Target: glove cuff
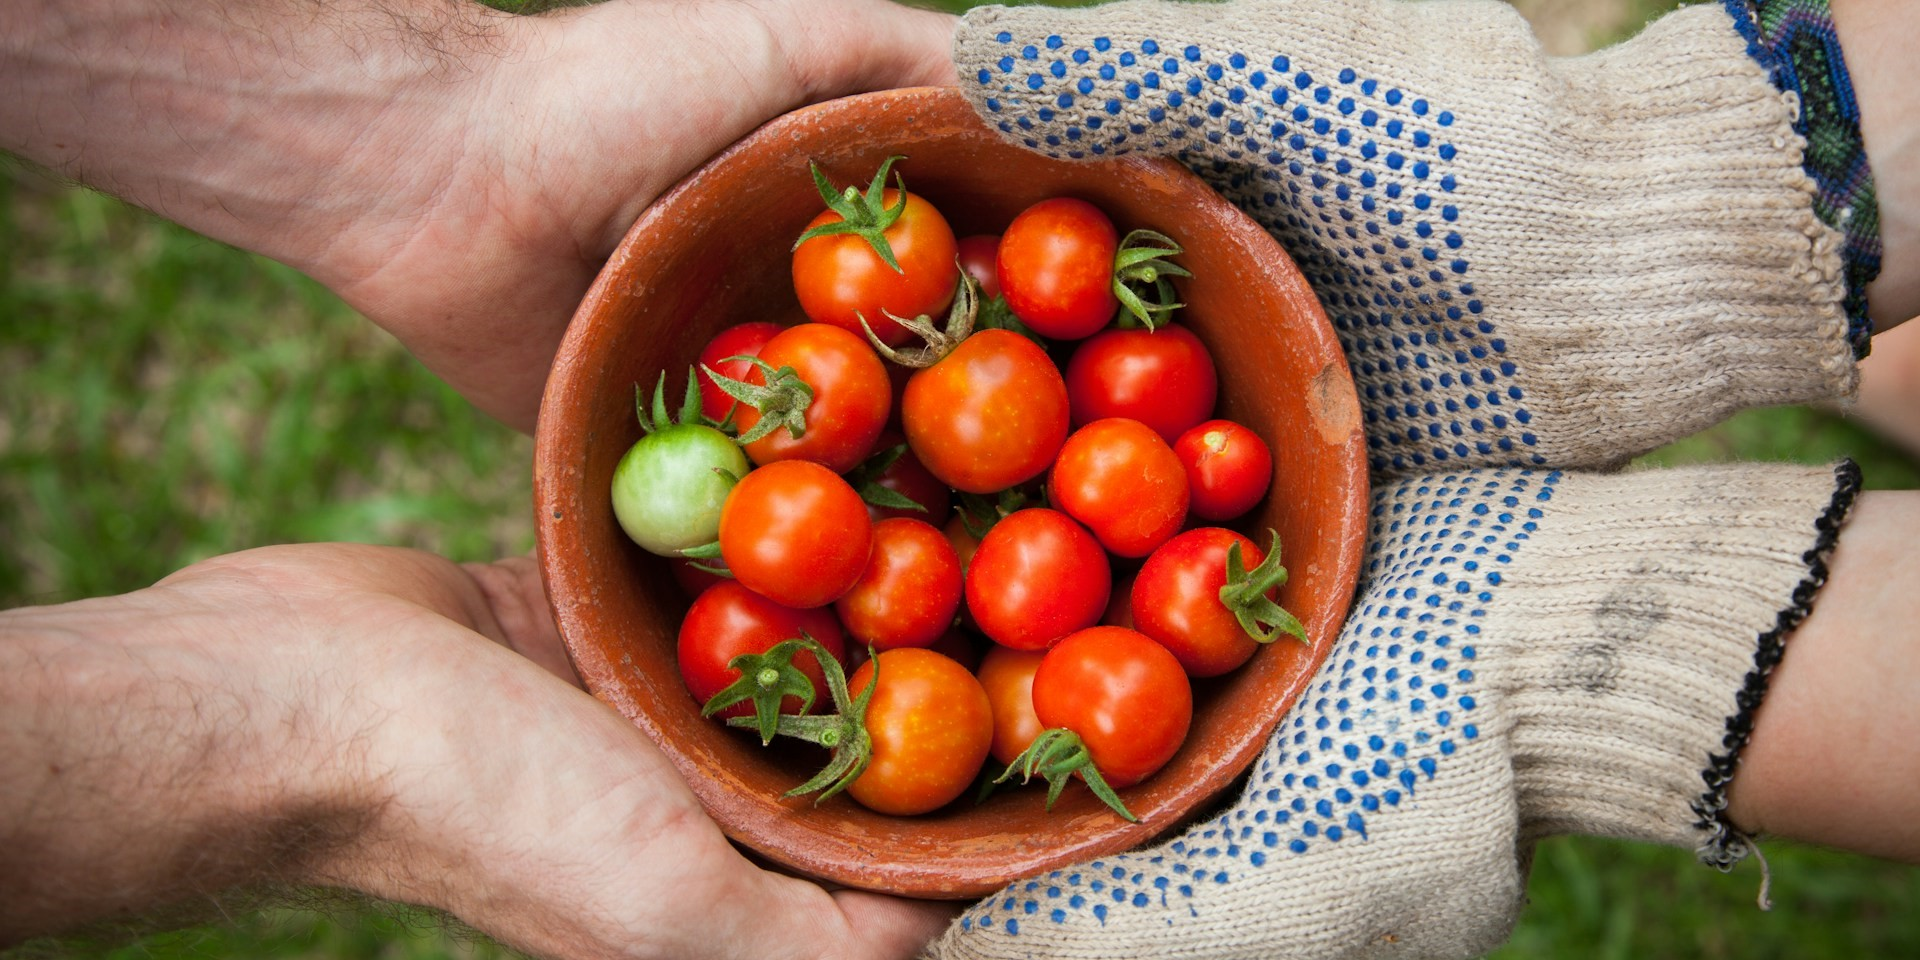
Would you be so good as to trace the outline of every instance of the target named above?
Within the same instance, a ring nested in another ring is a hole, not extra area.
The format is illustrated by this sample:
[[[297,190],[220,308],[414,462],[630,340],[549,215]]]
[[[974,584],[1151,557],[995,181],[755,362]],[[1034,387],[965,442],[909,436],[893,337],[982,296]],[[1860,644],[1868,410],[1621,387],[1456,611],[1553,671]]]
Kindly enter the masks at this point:
[[[1722,0],[1741,35],[1748,40],[1748,52],[1767,70],[1773,85],[1797,98],[1799,108],[1793,128],[1807,142],[1803,167],[1818,187],[1813,206],[1820,219],[1844,237],[1845,308],[1849,319],[1849,340],[1858,359],[1868,355],[1873,328],[1867,313],[1866,288],[1879,274],[1882,254],[1874,180],[1860,128],[1860,113],[1828,0]]]
[[[1736,466],[1561,479],[1551,523],[1555,534],[1528,545],[1529,576],[1509,586],[1482,628],[1508,645],[1502,671],[1523,837],[1568,833],[1607,835],[1694,847],[1703,861],[1725,869],[1748,853],[1747,840],[1725,818],[1725,795],[1774,667],[1826,578],[1826,560],[1860,484],[1858,468],[1847,461],[1830,468]]]

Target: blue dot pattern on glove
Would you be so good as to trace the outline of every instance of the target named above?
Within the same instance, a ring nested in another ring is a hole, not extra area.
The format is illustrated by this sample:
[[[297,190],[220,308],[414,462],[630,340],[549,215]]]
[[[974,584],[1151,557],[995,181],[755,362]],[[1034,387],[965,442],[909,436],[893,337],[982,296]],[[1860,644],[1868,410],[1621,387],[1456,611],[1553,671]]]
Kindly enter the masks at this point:
[[[1261,222],[1289,251],[1319,295],[1345,348],[1366,411],[1371,465],[1375,471],[1399,471],[1442,464],[1543,465],[1514,363],[1475,289],[1456,170],[1455,115],[1431,101],[1346,67],[1317,77],[1283,54],[1257,57],[1194,45],[1164,46],[1152,38],[1122,45],[1102,36],[1075,47],[1056,34],[1029,44],[1004,31],[995,35],[1005,54],[975,75],[987,113],[1000,130],[1049,155],[1080,159],[1133,152],[1171,153]]]
[[[1316,845],[1364,841],[1375,818],[1386,817],[1437,775],[1448,759],[1480,738],[1475,677],[1481,620],[1500,589],[1506,569],[1538,528],[1561,474],[1509,469],[1407,479],[1376,497],[1371,524],[1366,592],[1313,686],[1284,720],[1254,768],[1242,799],[1225,813],[1189,828],[1181,838],[1155,850],[1124,854],[1022,882],[970,910],[960,924],[1018,934],[1023,923],[1092,920],[1105,925],[1114,910],[1144,909],[1199,916],[1208,892],[1314,852]]]

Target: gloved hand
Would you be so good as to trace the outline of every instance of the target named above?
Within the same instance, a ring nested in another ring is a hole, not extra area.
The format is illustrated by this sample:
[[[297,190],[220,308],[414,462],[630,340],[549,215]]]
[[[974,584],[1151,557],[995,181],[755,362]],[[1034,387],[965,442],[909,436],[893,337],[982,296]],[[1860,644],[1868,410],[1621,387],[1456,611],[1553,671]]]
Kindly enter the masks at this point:
[[[1506,939],[1519,909],[1532,843],[1548,835],[1579,832],[1698,847],[1711,863],[1736,860],[1745,841],[1723,821],[1724,792],[1771,669],[1825,576],[1825,559],[1858,485],[1856,469],[1751,465],[1613,474],[1486,469],[1397,480],[1376,492],[1364,590],[1325,665],[1264,750],[1238,803],[1159,845],[1018,882],[975,906],[933,946],[934,957],[1474,957]]]
[[[1588,58],[1550,60],[1504,3],[1261,0],[1185,7],[1121,2],[1084,11],[991,8],[970,14],[955,40],[960,77],[984,117],[1035,150],[1084,158],[1139,150],[1177,156],[1268,227],[1302,265],[1342,337],[1366,413],[1376,489],[1369,558],[1355,610],[1310,690],[1282,722],[1237,804],[1158,846],[1019,882],[974,907],[933,948],[934,956],[1477,956],[1505,939],[1517,911],[1533,841],[1575,831],[1694,846],[1708,863],[1731,864],[1746,843],[1724,818],[1725,790],[1783,640],[1806,613],[1859,480],[1855,469],[1738,466],[1604,476],[1543,468],[1609,467],[1750,405],[1847,397],[1868,332],[1858,289],[1872,276],[1873,204],[1829,204],[1803,163],[1805,113],[1751,53],[1743,24],[1717,4],[1678,11],[1623,46]]]
[[[1494,0],[1247,0],[1222,4],[1113,3],[1085,9],[983,8],[968,15],[954,40],[962,89],[1006,135],[1045,153],[1085,158],[1139,152],[1177,156],[1272,231],[1317,289],[1347,352],[1368,420],[1373,469],[1397,472],[1479,465],[1607,467],[1750,406],[1826,399],[1852,391],[1854,351],[1865,351],[1864,303],[1847,300],[1878,261],[1846,245],[1850,227],[1877,243],[1872,194],[1841,204],[1817,192],[1794,121],[1819,122],[1824,141],[1859,144],[1857,128],[1802,114],[1799,96],[1774,87],[1727,8],[1713,3],[1676,11],[1627,42],[1589,57],[1548,58],[1514,9]],[[1847,174],[1870,185],[1861,159]],[[1815,70],[1793,75],[1812,86]]]

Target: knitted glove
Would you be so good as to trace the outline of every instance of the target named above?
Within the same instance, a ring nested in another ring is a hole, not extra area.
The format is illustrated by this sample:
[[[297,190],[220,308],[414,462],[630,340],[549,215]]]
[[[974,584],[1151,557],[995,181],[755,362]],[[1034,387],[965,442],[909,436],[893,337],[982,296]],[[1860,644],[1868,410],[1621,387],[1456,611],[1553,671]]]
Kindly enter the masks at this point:
[[[1859,287],[1878,253],[1846,247],[1849,231],[1877,244],[1870,178],[1858,154],[1840,176],[1861,194],[1837,205],[1806,170],[1800,88],[1825,91],[1821,142],[1860,143],[1838,45],[1807,47],[1826,71],[1786,69],[1737,2],[1682,8],[1616,48],[1571,60],[1545,57],[1520,15],[1495,0],[1247,0],[1216,4],[1114,3],[1081,10],[984,8],[968,15],[954,41],[962,85],[987,120],[1032,149],[1087,158],[1136,151],[1177,156],[1275,233],[1309,277],[1342,338],[1368,419],[1372,468],[1396,472],[1487,465],[1609,466],[1750,406],[1849,396],[1868,334]]]
[[[931,949],[935,957],[1473,957],[1503,942],[1515,920],[1533,841],[1567,831],[1699,846],[1707,860],[1730,860],[1742,851],[1721,816],[1725,788],[1785,634],[1796,625],[1825,577],[1825,559],[1857,486],[1857,470],[1840,468],[1737,466],[1609,475],[1483,470],[1403,480],[1376,493],[1366,586],[1322,671],[1279,727],[1237,803],[1161,845],[1018,882],[975,906]]]

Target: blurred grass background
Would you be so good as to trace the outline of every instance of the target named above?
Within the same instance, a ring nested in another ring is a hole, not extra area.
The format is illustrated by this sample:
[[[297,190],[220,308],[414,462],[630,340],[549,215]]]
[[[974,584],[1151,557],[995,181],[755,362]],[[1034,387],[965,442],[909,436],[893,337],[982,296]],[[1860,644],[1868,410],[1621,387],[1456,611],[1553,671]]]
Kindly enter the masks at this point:
[[[97,194],[57,183],[0,158],[0,608],[132,590],[194,561],[234,549],[286,541],[349,540],[418,546],[467,561],[530,549],[530,442],[473,411],[386,337],[309,280],[281,265],[217,244]],[[1755,909],[1760,873],[1751,863],[1726,876],[1695,866],[1687,852],[1587,839],[1555,839],[1538,848],[1524,921],[1497,957],[1712,958],[1900,956],[1920,947],[1920,871],[1833,852],[1771,843],[1773,913]],[[272,909],[116,945],[59,948],[67,955],[125,958],[440,958],[509,956],[498,946],[443,931],[428,918],[398,905],[371,904],[359,909]],[[1920,465],[1858,424],[1815,409],[1756,410],[1645,458],[1663,464],[1740,459],[1822,462],[1847,454],[1861,461],[1869,488],[1920,487]],[[1628,36],[1672,0],[1515,0],[1555,52],[1573,53]],[[949,0],[924,4],[957,11],[972,3]]]

